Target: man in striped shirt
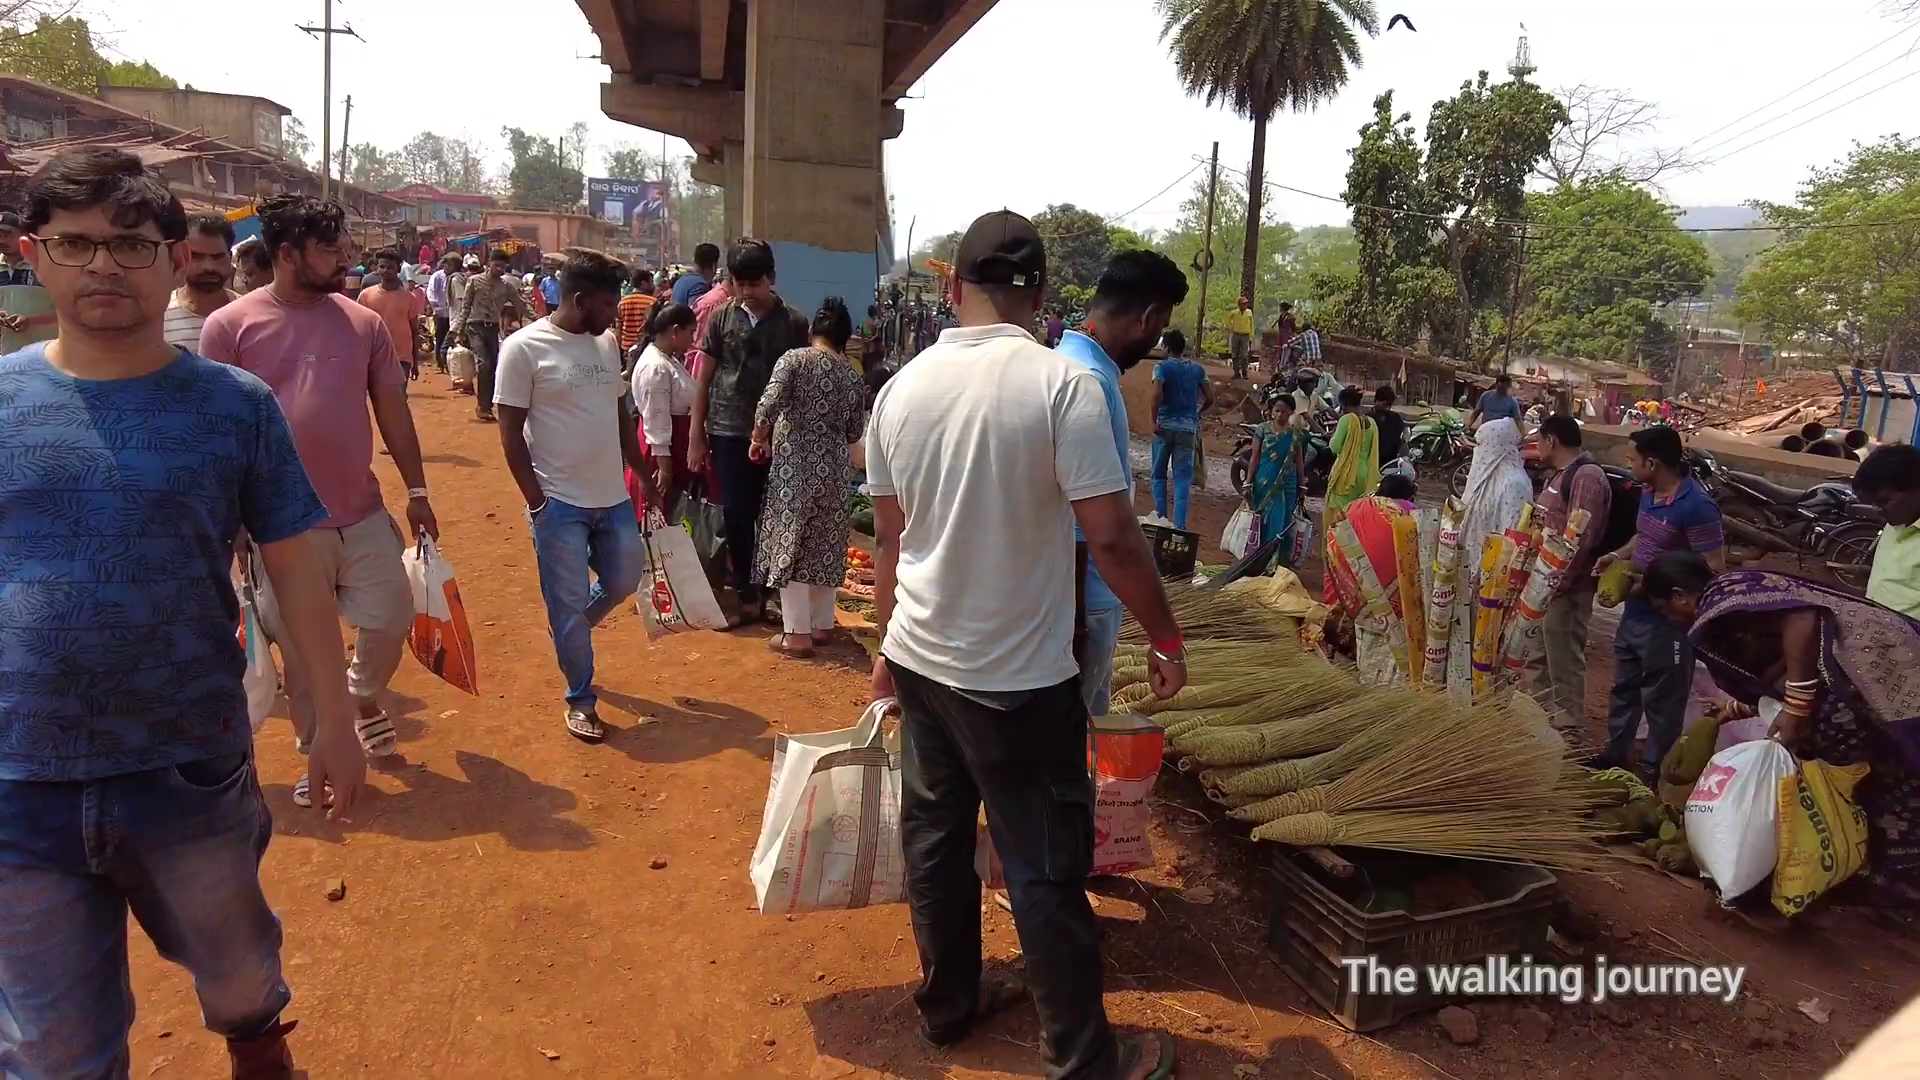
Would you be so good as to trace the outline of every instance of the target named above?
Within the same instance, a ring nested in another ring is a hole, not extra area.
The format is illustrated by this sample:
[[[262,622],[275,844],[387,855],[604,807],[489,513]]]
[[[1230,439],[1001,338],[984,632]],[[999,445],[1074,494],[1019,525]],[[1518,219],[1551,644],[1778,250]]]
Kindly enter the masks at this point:
[[[201,332],[208,316],[236,297],[228,287],[234,275],[233,248],[236,236],[232,224],[221,214],[204,214],[191,217],[185,245],[190,252],[183,284],[174,290],[165,312],[163,332],[166,343],[199,353]]]
[[[636,269],[631,278],[632,291],[621,299],[616,314],[616,330],[623,355],[634,348],[645,335],[647,323],[656,301],[653,291],[653,274],[645,269]]]
[[[1686,628],[1667,620],[1636,588],[1624,607],[1615,639],[1615,677],[1609,719],[1609,742],[1597,767],[1627,765],[1640,721],[1644,715],[1648,728],[1642,771],[1655,771],[1680,734],[1695,663]],[[1634,537],[1616,550],[1602,555],[1594,564],[1593,574],[1600,575],[1621,558],[1630,558],[1637,575],[1643,575],[1654,560],[1666,552],[1690,550],[1702,556],[1716,574],[1725,570],[1725,544],[1721,515],[1711,495],[1689,474],[1681,438],[1671,427],[1657,426],[1632,433],[1629,463],[1636,480],[1644,485]]]

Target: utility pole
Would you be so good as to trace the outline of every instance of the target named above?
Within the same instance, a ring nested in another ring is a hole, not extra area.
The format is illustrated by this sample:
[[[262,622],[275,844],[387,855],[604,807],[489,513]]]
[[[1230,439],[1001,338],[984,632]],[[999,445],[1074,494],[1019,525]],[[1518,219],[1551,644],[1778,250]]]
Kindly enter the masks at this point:
[[[1518,253],[1508,313],[1504,348],[1501,369],[1501,374],[1509,374],[1512,350],[1525,266],[1526,244],[1528,237],[1528,226],[1524,220],[1520,227]]]
[[[349,25],[336,29],[333,24],[331,7],[334,0],[323,0],[323,20],[321,26],[297,25],[296,28],[312,36],[319,36],[323,43],[323,102],[322,151],[320,161],[321,196],[324,200],[330,196],[331,149],[331,100],[332,44],[334,35],[348,35],[364,41]]]
[[[340,179],[344,193],[345,187],[349,181],[349,174],[350,126],[352,107],[352,99],[350,94],[345,97],[341,150],[340,155]]]
[[[1210,274],[1215,262],[1211,246],[1214,232],[1219,164],[1219,144],[1216,140],[1212,147],[1206,226],[1203,250],[1194,260],[1194,266],[1201,274],[1200,300],[1196,320],[1194,351],[1196,357],[1204,357],[1204,337],[1207,314],[1207,302]]]

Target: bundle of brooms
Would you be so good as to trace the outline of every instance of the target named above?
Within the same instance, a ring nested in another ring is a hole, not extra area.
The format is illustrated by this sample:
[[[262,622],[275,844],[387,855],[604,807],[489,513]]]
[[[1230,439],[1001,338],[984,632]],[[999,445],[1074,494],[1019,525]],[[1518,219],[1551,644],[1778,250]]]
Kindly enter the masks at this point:
[[[1557,738],[1543,738],[1528,715],[1502,706],[1467,706],[1432,690],[1361,687],[1355,675],[1297,647],[1270,642],[1189,643],[1189,686],[1173,699],[1157,701],[1144,691],[1144,650],[1122,651],[1113,681],[1122,696],[1145,696],[1130,707],[1165,725],[1171,755],[1184,771],[1196,768],[1210,796],[1232,808],[1232,817],[1257,824],[1255,838],[1304,846],[1348,845],[1575,868],[1596,867],[1605,857],[1584,812],[1594,801]]]
[[[1198,641],[1234,642],[1283,641],[1298,647],[1299,620],[1281,614],[1243,593],[1171,584],[1166,589],[1171,606],[1190,648]],[[1130,615],[1123,624],[1120,640],[1123,644],[1145,644],[1149,639],[1138,623]]]

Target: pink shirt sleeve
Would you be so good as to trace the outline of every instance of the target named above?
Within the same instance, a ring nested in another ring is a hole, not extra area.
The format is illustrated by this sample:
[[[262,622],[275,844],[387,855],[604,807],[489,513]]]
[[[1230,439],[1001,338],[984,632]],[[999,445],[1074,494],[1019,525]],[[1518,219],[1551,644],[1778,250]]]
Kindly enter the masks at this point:
[[[235,366],[244,366],[239,363],[236,335],[233,327],[234,319],[222,317],[223,312],[217,311],[203,324],[198,351],[200,355],[213,360]]]

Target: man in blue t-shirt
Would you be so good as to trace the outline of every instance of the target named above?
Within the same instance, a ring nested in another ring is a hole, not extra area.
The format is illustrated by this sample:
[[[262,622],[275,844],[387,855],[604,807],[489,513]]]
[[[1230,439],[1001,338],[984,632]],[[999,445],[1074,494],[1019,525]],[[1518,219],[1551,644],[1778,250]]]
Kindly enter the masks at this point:
[[[1686,630],[1649,603],[1637,586],[1624,605],[1615,640],[1615,674],[1609,718],[1609,739],[1599,767],[1624,766],[1630,761],[1634,739],[1643,715],[1649,728],[1641,768],[1655,772],[1680,734],[1694,668],[1693,654]],[[1635,479],[1643,485],[1635,536],[1615,551],[1600,555],[1592,570],[1597,577],[1622,558],[1631,558],[1636,577],[1641,577],[1661,554],[1689,550],[1703,556],[1713,573],[1725,571],[1725,543],[1721,515],[1711,495],[1689,475],[1682,439],[1671,427],[1642,428],[1630,435],[1629,463]]]
[[[718,269],[721,253],[716,244],[702,243],[695,248],[695,272],[683,274],[674,281],[670,298],[673,303],[684,304],[690,307],[710,290]]]
[[[1469,419],[1468,430],[1476,430],[1482,423],[1501,418],[1512,419],[1518,425],[1522,416],[1520,405],[1512,393],[1512,380],[1509,374],[1503,373],[1496,378],[1492,389],[1481,394]]]
[[[1153,369],[1153,409],[1155,420],[1151,477],[1155,514],[1172,521],[1176,528],[1186,530],[1199,438],[1200,414],[1213,403],[1205,367],[1186,357],[1186,340],[1181,330],[1169,329],[1162,338],[1167,355]],[[1172,484],[1171,515],[1169,519],[1169,478]]]
[[[0,913],[0,1073],[37,1077],[123,1076],[131,1021],[125,915],[130,908],[160,952],[191,970],[205,1024],[228,1042],[233,1076],[277,1080],[293,1075],[281,1012],[290,998],[279,964],[281,929],[259,886],[258,865],[273,829],[254,771],[237,602],[228,576],[242,529],[258,544],[294,653],[304,659],[321,717],[309,758],[314,790],[332,789],[334,818],[350,809],[365,779],[334,605],[305,533],[325,517],[272,392],[259,378],[164,342],[164,309],[187,260],[185,211],[163,180],[122,149],[73,149],[50,160],[26,182],[28,253],[58,315],[58,338],[0,358],[0,509],[10,540],[0,547]]]
[[[1147,358],[1168,323],[1172,312],[1187,296],[1185,273],[1166,256],[1143,250],[1130,250],[1114,256],[1101,277],[1089,307],[1085,331],[1064,330],[1057,351],[1094,372],[1106,401],[1120,464],[1131,481],[1130,436],[1120,376]],[[1110,704],[1110,680],[1124,609],[1084,551],[1085,538],[1076,525],[1076,541],[1082,545],[1085,627],[1084,645],[1078,650],[1082,694],[1092,717],[1107,715]]]

